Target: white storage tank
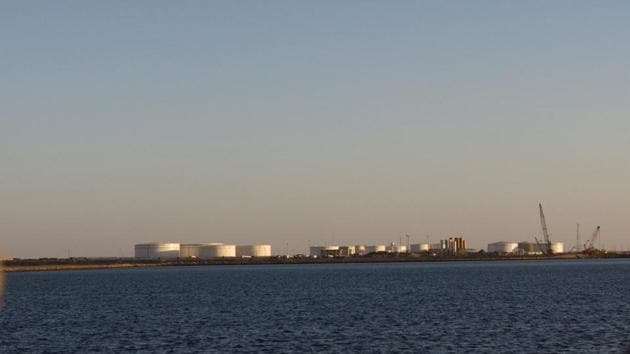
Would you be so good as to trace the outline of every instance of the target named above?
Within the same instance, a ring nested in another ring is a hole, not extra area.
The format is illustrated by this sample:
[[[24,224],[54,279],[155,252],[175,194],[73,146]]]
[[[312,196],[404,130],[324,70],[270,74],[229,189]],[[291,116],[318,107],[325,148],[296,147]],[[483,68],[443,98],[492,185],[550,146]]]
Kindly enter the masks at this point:
[[[500,241],[501,242],[497,242],[488,244],[487,252],[492,253],[497,253],[501,254],[514,253],[518,248],[518,243],[514,242],[510,242]]]
[[[355,245],[355,254],[358,255],[362,255],[366,254],[366,247],[363,245]]]
[[[412,252],[425,252],[429,251],[429,244],[427,243],[423,243],[421,244],[414,244],[410,245],[411,251]]]
[[[244,256],[249,257],[271,257],[271,245],[266,245],[262,244],[260,245],[246,245],[236,246],[236,257],[242,257]]]
[[[180,243],[160,242],[153,242],[151,243],[136,244],[134,247],[134,254],[135,258],[150,259],[177,259],[180,255]]]
[[[211,245],[220,245],[223,243],[201,243],[199,244],[181,244],[180,247],[180,258],[199,258],[200,256],[200,251],[201,247]]]
[[[557,254],[564,253],[564,243],[562,242],[551,242],[551,249],[554,254]]]
[[[391,253],[405,253],[407,252],[407,248],[406,245],[397,245],[393,244],[388,247],[387,246],[387,251]]]
[[[387,250],[387,246],[385,245],[376,245],[372,246],[367,246],[366,249],[366,253],[384,252]]]
[[[212,245],[204,245],[200,247],[199,256],[201,258],[207,259],[212,258],[236,257],[236,245],[220,244],[214,244]]]

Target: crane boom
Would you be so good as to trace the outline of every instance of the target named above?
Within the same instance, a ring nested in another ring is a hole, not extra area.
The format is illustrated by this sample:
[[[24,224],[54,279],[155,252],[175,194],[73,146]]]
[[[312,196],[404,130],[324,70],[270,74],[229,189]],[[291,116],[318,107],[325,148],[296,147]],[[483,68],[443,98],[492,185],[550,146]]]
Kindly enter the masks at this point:
[[[600,232],[600,226],[597,226],[593,233],[591,238],[584,247],[585,251],[593,251],[594,249],[595,243],[599,236]]]
[[[541,203],[539,203],[540,220],[541,222],[542,230],[544,239],[544,243],[545,243],[547,247],[546,252],[549,254],[553,253],[552,252],[551,247],[551,243],[546,223],[545,214],[544,216],[543,208]]]

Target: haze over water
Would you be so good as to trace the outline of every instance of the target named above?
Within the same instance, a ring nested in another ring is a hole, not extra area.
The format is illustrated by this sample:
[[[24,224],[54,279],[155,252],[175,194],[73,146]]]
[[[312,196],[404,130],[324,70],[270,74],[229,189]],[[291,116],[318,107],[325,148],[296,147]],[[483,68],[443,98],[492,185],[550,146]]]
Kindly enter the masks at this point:
[[[416,243],[452,235],[464,236],[473,248],[484,248],[488,242],[532,240],[540,231],[536,204],[543,202],[553,240],[573,245],[575,222],[581,222],[584,241],[597,224],[602,226],[602,246],[628,249],[630,204],[630,121],[627,117],[630,99],[630,25],[630,3],[606,1],[345,2],[170,2],[166,1],[46,2],[4,1],[0,7],[0,257],[130,256],[133,243],[152,241],[271,243],[276,252],[304,253],[308,244],[393,242],[408,233]]]

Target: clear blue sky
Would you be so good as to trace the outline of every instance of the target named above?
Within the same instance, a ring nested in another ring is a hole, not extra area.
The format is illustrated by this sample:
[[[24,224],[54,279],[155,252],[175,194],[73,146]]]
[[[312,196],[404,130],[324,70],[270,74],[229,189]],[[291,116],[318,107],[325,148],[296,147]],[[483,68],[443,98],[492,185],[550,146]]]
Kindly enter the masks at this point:
[[[553,239],[574,243],[575,221],[583,224],[583,241],[597,224],[602,224],[602,242],[609,248],[630,247],[630,3],[622,1],[408,1],[258,1],[4,1],[0,8],[0,254],[23,257],[81,255],[130,255],[133,243],[148,241],[271,243],[277,251],[303,252],[308,243],[380,243],[394,241],[408,232],[416,243],[455,234],[464,236],[477,249],[497,240],[525,240],[539,234],[537,203],[544,202]]]

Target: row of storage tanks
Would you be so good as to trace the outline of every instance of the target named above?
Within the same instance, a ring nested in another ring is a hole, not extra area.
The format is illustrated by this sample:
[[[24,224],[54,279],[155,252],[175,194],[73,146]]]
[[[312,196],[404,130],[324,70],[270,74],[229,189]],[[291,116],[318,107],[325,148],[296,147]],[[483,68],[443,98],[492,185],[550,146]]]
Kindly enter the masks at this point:
[[[218,243],[211,243],[189,244],[153,242],[151,243],[135,244],[134,251],[135,258],[152,259],[200,258],[205,259],[231,257],[271,257],[271,245],[266,244],[250,245],[238,245]]]
[[[489,253],[510,254],[518,253],[529,254],[546,253],[547,249],[547,244],[541,244],[539,245],[535,243],[526,241],[520,242],[511,242],[501,241],[497,242],[488,244],[487,250]],[[552,253],[556,254],[560,253],[564,253],[564,242],[552,242],[550,245]]]
[[[411,244],[408,250],[406,245],[395,245],[397,244],[385,245],[386,244],[368,246],[362,245],[338,246],[339,245],[316,246],[310,246],[309,251],[309,255],[312,257],[316,257],[329,255],[340,256],[363,255],[380,252],[398,253],[415,252],[420,252],[429,251],[430,246],[427,242],[426,244]]]

